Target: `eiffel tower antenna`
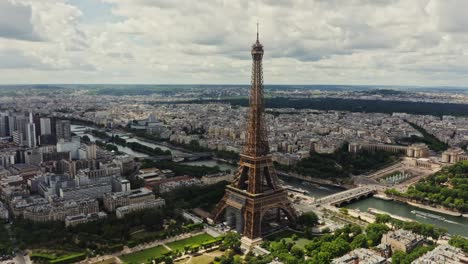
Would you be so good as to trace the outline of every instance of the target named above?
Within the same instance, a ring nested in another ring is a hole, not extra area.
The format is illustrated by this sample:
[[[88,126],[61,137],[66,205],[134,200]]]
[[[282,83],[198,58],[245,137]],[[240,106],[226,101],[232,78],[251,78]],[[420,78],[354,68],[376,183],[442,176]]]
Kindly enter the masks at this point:
[[[259,23],[257,19],[257,42],[259,42]]]

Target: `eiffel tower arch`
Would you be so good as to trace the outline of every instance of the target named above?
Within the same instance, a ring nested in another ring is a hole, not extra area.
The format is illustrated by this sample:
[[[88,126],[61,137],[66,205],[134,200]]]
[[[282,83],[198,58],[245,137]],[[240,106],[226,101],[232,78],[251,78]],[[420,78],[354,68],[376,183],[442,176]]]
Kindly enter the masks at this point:
[[[234,176],[233,182],[227,186],[225,194],[212,213],[213,222],[221,222],[223,218],[245,237],[251,240],[261,238],[265,230],[264,222],[274,220],[294,225],[297,217],[294,209],[285,189],[279,186],[276,172],[270,155],[264,116],[263,81],[262,59],[264,53],[263,46],[259,41],[257,29],[257,40],[252,46],[252,76],[249,100],[250,107],[247,126],[248,130],[246,143],[240,157],[239,166]]]

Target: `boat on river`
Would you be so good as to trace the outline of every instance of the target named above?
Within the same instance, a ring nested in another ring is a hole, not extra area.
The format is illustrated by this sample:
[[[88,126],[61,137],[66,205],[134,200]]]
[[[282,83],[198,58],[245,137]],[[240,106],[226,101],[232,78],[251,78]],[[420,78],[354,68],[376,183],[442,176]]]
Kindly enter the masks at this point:
[[[447,220],[444,217],[437,215],[420,211],[416,210],[412,210],[411,213],[416,215],[417,216],[433,219],[443,221]]]
[[[182,157],[173,157],[172,161],[173,160],[175,162],[183,162],[185,159]]]

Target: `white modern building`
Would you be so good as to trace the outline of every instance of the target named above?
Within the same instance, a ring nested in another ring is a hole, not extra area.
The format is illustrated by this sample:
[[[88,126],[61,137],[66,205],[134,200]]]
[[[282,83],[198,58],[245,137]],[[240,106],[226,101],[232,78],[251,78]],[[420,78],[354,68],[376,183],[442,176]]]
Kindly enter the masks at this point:
[[[52,133],[51,126],[51,122],[50,118],[40,118],[40,129],[41,135],[51,135]]]

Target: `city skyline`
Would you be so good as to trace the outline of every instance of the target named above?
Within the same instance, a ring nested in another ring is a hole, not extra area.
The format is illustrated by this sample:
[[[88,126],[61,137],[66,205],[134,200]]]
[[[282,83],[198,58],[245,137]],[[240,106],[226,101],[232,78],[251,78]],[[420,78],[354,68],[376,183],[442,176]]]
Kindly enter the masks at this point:
[[[343,3],[339,1],[307,1],[207,2],[203,3],[167,1],[62,0],[32,1],[25,0],[17,1],[8,0],[0,3],[0,39],[0,78],[2,84],[39,83],[91,83],[238,84],[249,78],[249,59],[243,51],[255,34],[255,23],[259,19],[262,36],[269,45],[265,57],[267,84],[343,84],[449,86],[466,86],[468,79],[465,74],[468,63],[466,44],[468,40],[468,18],[462,13],[468,3],[463,1],[356,1]]]
[[[468,101],[468,67],[468,17],[464,16],[468,1],[454,0],[262,0],[254,1],[202,0],[0,0],[0,263],[142,263],[299,264],[468,263]]]

